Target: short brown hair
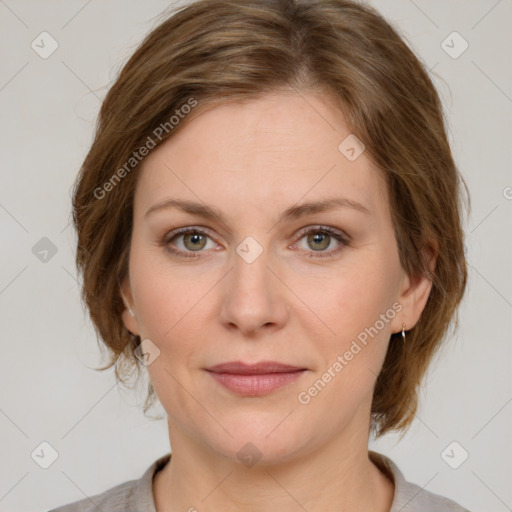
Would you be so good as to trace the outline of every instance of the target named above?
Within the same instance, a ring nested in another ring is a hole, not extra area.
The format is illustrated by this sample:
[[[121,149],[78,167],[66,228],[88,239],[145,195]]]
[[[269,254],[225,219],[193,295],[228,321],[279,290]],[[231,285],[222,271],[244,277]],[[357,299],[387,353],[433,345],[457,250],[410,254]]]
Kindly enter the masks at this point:
[[[410,276],[427,275],[433,280],[430,295],[418,324],[408,332],[406,345],[401,343],[399,333],[392,335],[385,361],[374,390],[371,427],[378,436],[390,430],[407,430],[417,409],[419,385],[432,358],[447,333],[453,318],[458,324],[457,311],[466,286],[467,272],[461,223],[462,185],[466,186],[455,165],[448,143],[440,98],[424,66],[390,24],[370,6],[346,0],[297,1],[293,0],[200,0],[180,8],[151,31],[125,65],[104,100],[99,115],[95,137],[78,176],[73,195],[73,218],[78,235],[76,262],[83,279],[82,298],[89,310],[96,332],[108,348],[110,361],[102,370],[115,366],[116,378],[123,383],[130,370],[143,368],[133,353],[141,339],[130,335],[120,318],[124,307],[119,288],[128,270],[134,193],[137,182],[137,161],[127,170],[126,163],[150,138],[159,145],[183,128],[195,114],[186,116],[172,128],[168,122],[192,98],[197,102],[196,113],[224,102],[246,100],[283,89],[322,91],[333,98],[354,134],[365,143],[366,152],[385,176],[389,194],[392,219],[402,267]],[[431,272],[424,254],[433,243],[438,247],[435,274]],[[153,404],[155,392],[149,383],[144,412]],[[159,139],[154,135],[160,126],[168,126]],[[117,181],[111,181],[117,170]]]

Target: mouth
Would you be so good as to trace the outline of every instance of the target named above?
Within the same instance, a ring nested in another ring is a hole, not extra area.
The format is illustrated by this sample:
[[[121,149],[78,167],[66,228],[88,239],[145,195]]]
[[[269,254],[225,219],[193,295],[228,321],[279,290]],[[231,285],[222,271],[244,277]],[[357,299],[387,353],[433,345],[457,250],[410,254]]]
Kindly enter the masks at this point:
[[[284,386],[293,382],[302,376],[308,370],[306,368],[288,365],[273,361],[266,361],[254,364],[248,364],[238,361],[234,362],[223,363],[206,369],[206,370],[218,384],[237,394],[247,396],[261,396],[266,395]]]

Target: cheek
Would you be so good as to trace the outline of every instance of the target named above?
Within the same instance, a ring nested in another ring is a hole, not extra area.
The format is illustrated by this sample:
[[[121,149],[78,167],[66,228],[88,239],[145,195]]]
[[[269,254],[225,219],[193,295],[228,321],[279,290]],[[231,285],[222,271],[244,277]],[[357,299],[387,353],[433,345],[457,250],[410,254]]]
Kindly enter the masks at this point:
[[[311,318],[311,326],[315,321],[317,330],[324,335],[318,338],[325,340],[327,345],[335,341],[337,346],[341,346],[358,335],[361,331],[374,325],[377,320],[391,308],[390,315],[394,313],[392,306],[396,298],[397,279],[396,264],[385,255],[369,252],[365,255],[354,253],[354,258],[341,263],[338,269],[331,267],[329,271],[323,270],[314,274],[309,274],[307,278],[297,279],[293,289],[299,298],[305,303],[309,310],[304,318]],[[379,329],[383,328],[379,322]]]
[[[152,383],[159,399],[166,411],[190,410],[190,398],[183,388],[191,389],[192,385],[190,381],[197,357],[200,353],[205,334],[205,323],[201,321],[207,301],[201,299],[211,286],[205,281],[198,281],[191,276],[186,276],[171,267],[165,267],[149,258],[138,266],[134,265],[133,284],[137,299],[137,309],[139,325],[142,339],[148,338],[160,349],[160,357],[156,358],[147,368]]]
[[[311,411],[324,407],[328,403],[342,403],[344,412],[338,419],[344,421],[346,414],[350,415],[361,401],[370,397],[386,353],[391,329],[391,322],[397,313],[394,291],[396,287],[396,262],[381,253],[367,251],[365,255],[359,254],[335,273],[330,272],[329,278],[318,275],[306,281],[302,279],[302,287],[298,287],[298,296],[307,297],[308,305],[322,321],[318,321],[309,311],[307,316],[313,318],[309,335],[312,342],[312,348],[319,356],[318,375],[311,381],[313,394],[319,390],[318,397],[310,397],[316,404]],[[339,412],[330,411],[334,418]]]
[[[165,255],[163,248],[145,249],[133,249],[130,265],[130,279],[133,293],[136,298],[139,327],[143,336],[155,339],[157,343],[165,343],[167,339],[172,338],[175,332],[183,329],[182,324],[186,323],[190,324],[190,318],[198,314],[201,308],[202,298],[214,283],[214,278],[206,273],[201,276],[192,268],[188,269],[174,265]],[[189,327],[193,329],[201,327],[196,323]]]
[[[211,318],[211,292],[219,278],[212,272],[205,272],[200,276],[197,267],[185,269],[171,264],[156,248],[154,252],[142,249],[139,253],[133,251],[132,255],[130,280],[137,303],[137,319],[142,340],[148,338],[160,349],[160,357],[156,358],[147,368],[151,381],[160,400],[167,411],[177,406],[179,410],[188,410],[190,406],[190,398],[181,386],[192,390],[198,366],[203,362],[202,357]]]

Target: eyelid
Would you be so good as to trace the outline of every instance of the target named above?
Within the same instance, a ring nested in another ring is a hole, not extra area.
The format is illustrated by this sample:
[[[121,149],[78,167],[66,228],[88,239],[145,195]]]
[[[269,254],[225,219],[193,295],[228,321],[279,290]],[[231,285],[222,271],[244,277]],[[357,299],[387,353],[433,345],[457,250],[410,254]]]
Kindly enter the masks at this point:
[[[295,240],[289,247],[295,246],[302,238],[312,232],[323,232],[334,238],[342,246],[336,249],[324,251],[309,251],[301,250],[312,257],[326,257],[333,256],[343,249],[343,247],[348,245],[352,239],[344,232],[336,228],[329,226],[316,224],[318,225],[310,225],[300,229],[294,239]],[[218,244],[214,237],[210,234],[210,230],[201,226],[190,225],[175,229],[165,235],[162,242],[164,246],[168,246],[172,240],[188,233],[198,233],[206,236],[211,239],[214,243]],[[183,255],[186,257],[199,257],[200,252],[208,252],[203,250],[195,251],[184,251],[180,249],[166,249],[170,252],[179,256]],[[198,256],[193,256],[196,251]]]
[[[336,228],[330,226],[317,224],[318,225],[310,225],[300,229],[295,237],[296,242],[306,234],[312,231],[325,231],[331,234],[336,234],[343,238],[347,243],[350,241],[351,237],[344,232]],[[210,234],[210,230],[201,226],[189,225],[191,226],[186,226],[172,230],[165,235],[164,239],[168,241],[180,234],[184,234],[195,231],[208,236],[213,239],[215,238]]]
[[[308,257],[313,258],[331,258],[336,256],[348,246],[350,245],[351,238],[344,232],[334,227],[323,225],[309,225],[299,231],[295,242],[290,246],[293,247],[309,233],[321,232],[326,233],[337,242],[340,246],[334,249],[322,251],[306,250],[299,250]]]
[[[321,232],[325,232],[331,235],[337,235],[346,243],[350,242],[350,237],[344,232],[336,228],[330,226],[318,224],[316,225],[310,225],[300,229],[297,235],[296,239],[299,240],[305,235],[316,231]]]
[[[186,234],[191,233],[198,233],[207,237],[215,243],[218,244],[218,243],[212,235],[209,229],[199,226],[189,225],[191,226],[186,226],[172,230],[165,235],[163,239],[162,244],[166,246],[174,239]],[[185,252],[177,248],[176,251],[170,251],[176,253],[181,253]],[[194,251],[189,251],[186,253],[194,253]],[[199,252],[205,252],[203,251],[196,251]]]
[[[169,241],[179,235],[186,234],[189,232],[197,232],[208,236],[213,239],[208,228],[205,228],[200,226],[190,225],[191,226],[186,226],[179,228],[174,229],[169,232],[164,236],[164,240]]]

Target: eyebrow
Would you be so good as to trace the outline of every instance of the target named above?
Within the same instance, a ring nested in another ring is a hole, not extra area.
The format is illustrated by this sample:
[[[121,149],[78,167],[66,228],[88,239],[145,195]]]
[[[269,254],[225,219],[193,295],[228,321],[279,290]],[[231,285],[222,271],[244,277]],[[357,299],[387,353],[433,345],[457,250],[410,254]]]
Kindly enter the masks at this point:
[[[299,218],[309,214],[318,213],[339,208],[350,208],[370,216],[371,214],[370,210],[362,204],[356,201],[346,198],[332,198],[318,201],[313,201],[291,206],[280,215],[276,223]],[[154,212],[170,208],[175,208],[183,211],[187,213],[196,215],[225,224],[226,220],[220,210],[213,206],[188,200],[166,199],[150,207],[143,216],[145,217]]]

